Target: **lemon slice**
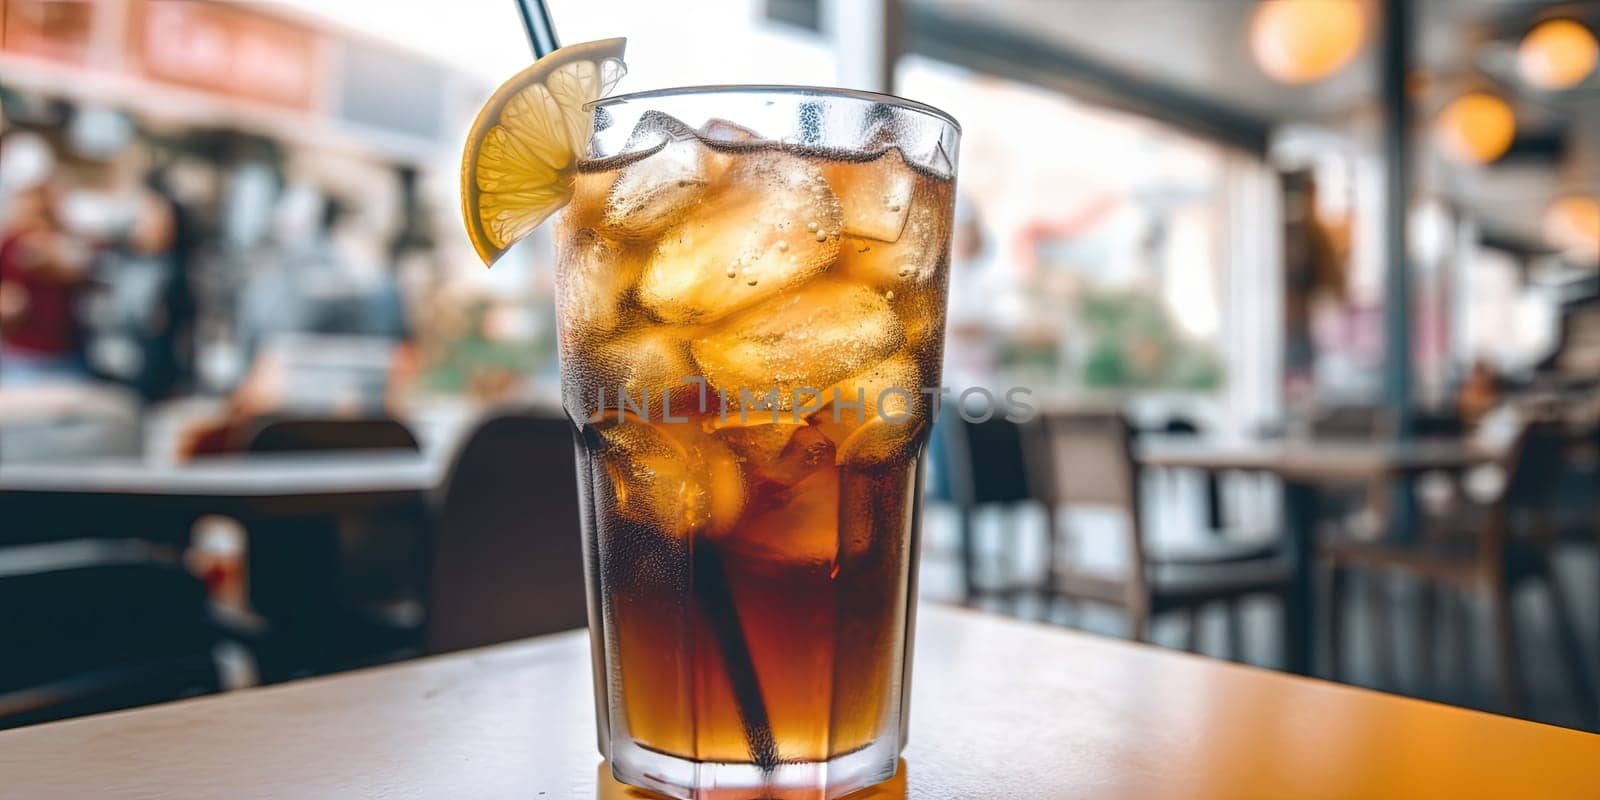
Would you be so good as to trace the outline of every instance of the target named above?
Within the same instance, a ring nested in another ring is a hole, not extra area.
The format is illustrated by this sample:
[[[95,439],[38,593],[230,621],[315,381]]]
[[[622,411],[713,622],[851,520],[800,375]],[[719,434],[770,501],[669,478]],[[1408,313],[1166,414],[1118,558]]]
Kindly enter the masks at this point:
[[[565,46],[540,59],[499,87],[479,113],[466,140],[461,167],[462,211],[467,232],[479,256],[488,266],[569,201],[576,165],[590,135],[591,118],[584,105],[606,95],[626,73],[622,60],[626,39],[615,38]]]

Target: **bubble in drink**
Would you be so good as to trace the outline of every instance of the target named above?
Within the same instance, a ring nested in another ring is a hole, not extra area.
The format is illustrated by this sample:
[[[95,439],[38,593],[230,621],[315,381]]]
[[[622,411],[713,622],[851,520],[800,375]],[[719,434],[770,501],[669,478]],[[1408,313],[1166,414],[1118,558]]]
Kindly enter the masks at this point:
[[[813,164],[801,158],[777,151],[759,151],[739,156],[714,194],[692,208],[681,223],[661,234],[648,258],[638,289],[639,302],[658,320],[674,324],[711,322],[794,288],[828,269],[839,251],[840,207]],[[820,239],[805,227],[809,221],[828,233]]]

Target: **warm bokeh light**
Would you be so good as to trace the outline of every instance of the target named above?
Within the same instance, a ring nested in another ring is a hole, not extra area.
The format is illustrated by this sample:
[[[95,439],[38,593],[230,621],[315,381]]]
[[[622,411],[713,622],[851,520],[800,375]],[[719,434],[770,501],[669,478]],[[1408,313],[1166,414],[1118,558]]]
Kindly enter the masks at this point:
[[[1543,220],[1544,233],[1550,244],[1561,249],[1580,262],[1592,264],[1600,261],[1600,202],[1590,196],[1572,195],[1557,199],[1547,207]]]
[[[1507,152],[1515,136],[1516,122],[1512,109],[1503,99],[1484,92],[1470,92],[1454,99],[1441,110],[1435,120],[1434,134],[1440,148],[1453,159],[1467,163],[1485,164],[1495,161]]]
[[[1567,19],[1554,19],[1536,25],[1523,39],[1519,46],[1517,63],[1520,74],[1530,85],[1547,90],[1561,90],[1573,87],[1586,78],[1593,71],[1600,56],[1600,48],[1593,34],[1580,23]]]
[[[1251,50],[1259,66],[1269,77],[1286,84],[1310,83],[1332,74],[1347,64],[1361,48],[1365,34],[1365,14],[1357,0],[1263,0],[1254,11],[1249,32]]]

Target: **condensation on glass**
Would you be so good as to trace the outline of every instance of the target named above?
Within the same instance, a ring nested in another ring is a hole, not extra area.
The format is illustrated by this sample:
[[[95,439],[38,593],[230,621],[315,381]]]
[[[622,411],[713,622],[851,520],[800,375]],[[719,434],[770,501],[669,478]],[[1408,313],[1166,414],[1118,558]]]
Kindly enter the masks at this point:
[[[701,797],[713,789],[757,789],[804,797],[833,797],[891,777],[904,742],[922,459],[940,376],[958,126],[935,109],[883,95],[786,87],[705,87],[621,96],[594,104],[594,134],[559,229],[557,289],[564,403],[578,442],[600,746],[618,780],[681,797]]]

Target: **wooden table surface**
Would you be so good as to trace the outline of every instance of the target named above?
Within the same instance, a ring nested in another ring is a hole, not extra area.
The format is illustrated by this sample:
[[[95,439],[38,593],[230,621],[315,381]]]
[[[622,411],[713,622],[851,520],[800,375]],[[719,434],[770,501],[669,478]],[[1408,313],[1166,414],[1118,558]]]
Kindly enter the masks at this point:
[[[1529,798],[1591,800],[1600,794],[1600,736],[1329,684],[1114,640],[940,607],[925,607],[920,613],[910,745],[894,782],[852,797],[1035,800],[1059,798]],[[0,799],[171,797],[193,798],[645,798],[611,781],[595,750],[587,634],[574,632],[369,671],[0,733]]]

